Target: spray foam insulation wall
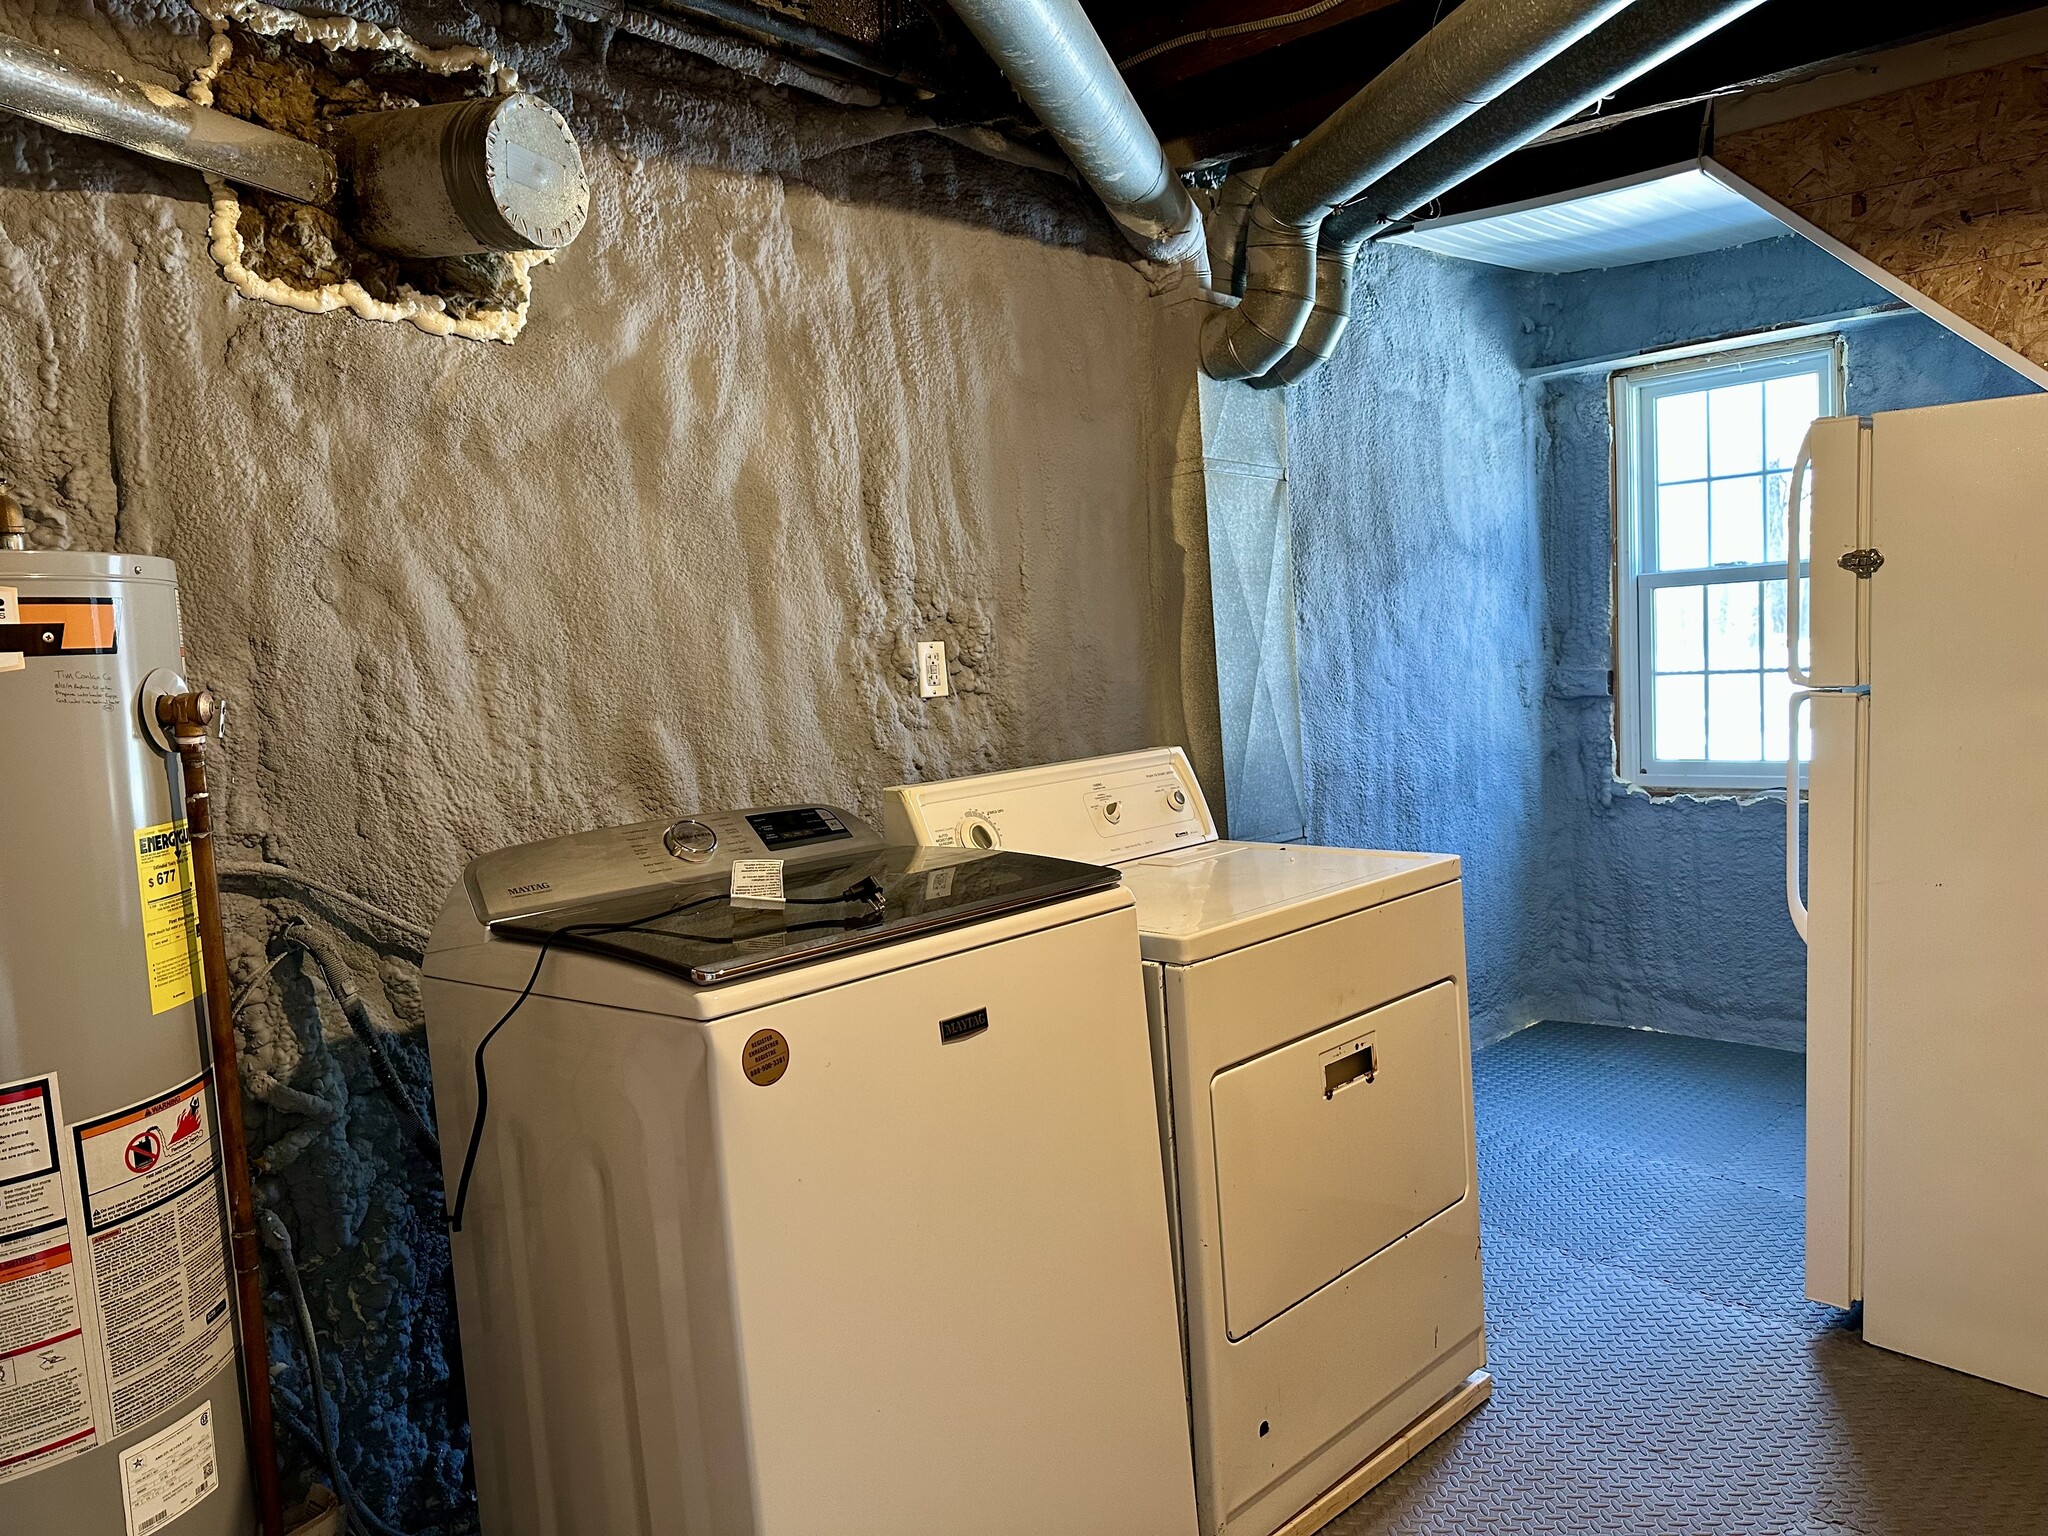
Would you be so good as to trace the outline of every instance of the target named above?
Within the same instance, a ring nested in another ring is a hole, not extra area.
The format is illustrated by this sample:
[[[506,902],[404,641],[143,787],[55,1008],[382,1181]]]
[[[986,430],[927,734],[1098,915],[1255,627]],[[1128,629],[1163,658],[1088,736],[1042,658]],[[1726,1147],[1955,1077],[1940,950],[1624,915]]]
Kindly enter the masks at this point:
[[[222,786],[231,862],[268,861],[374,903],[389,919],[286,879],[242,877],[230,906],[237,983],[254,977],[297,917],[338,944],[418,1076],[418,931],[474,853],[516,841],[698,807],[816,797],[873,811],[882,785],[1182,739],[1180,589],[1161,592],[1145,449],[1154,339],[1147,287],[1079,190],[923,136],[878,138],[894,120],[809,102],[627,38],[567,28],[550,13],[484,4],[487,27],[451,11],[370,12],[423,37],[488,46],[572,120],[594,185],[590,228],[537,282],[543,296],[516,347],[464,345],[343,315],[308,316],[241,299],[208,260],[208,199],[201,178],[0,117],[0,472],[31,506],[36,546],[154,552],[180,563],[190,670],[235,701]],[[244,1012],[263,1186],[294,1226],[330,1351],[357,1483],[388,1518],[435,1521],[463,1501],[464,1439],[447,1322],[438,1176],[407,1144],[360,1051],[292,954]],[[3,0],[0,27],[86,62],[175,89],[207,58],[205,25],[165,0]],[[955,697],[918,702],[910,646],[921,637],[949,642]],[[286,1388],[305,1393],[273,1277],[273,1332]]]
[[[1716,139],[1714,157],[1743,179],[1931,300],[2039,364],[2048,364],[2048,54],[1910,87]]]

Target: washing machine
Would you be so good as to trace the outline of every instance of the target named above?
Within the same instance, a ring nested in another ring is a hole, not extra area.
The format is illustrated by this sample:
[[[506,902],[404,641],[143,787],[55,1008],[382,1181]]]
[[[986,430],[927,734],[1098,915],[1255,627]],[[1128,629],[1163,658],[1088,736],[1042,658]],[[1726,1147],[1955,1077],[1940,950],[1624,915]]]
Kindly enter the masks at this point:
[[[1169,1229],[1157,1158],[1151,1061],[1132,900],[1111,869],[1003,852],[892,847],[847,811],[813,804],[714,813],[554,839],[477,859],[441,914],[424,964],[427,1026],[454,1231],[454,1265],[482,1523],[489,1536],[1080,1536],[1188,1536],[1196,1522]]]
[[[1137,902],[1139,935],[1126,964],[1144,978],[1152,1040],[1158,1125],[1174,1224],[1200,1523],[1204,1536],[1306,1536],[1348,1505],[1488,1396],[1459,860],[1453,856],[1224,841],[1183,752],[1163,749],[888,791],[883,822],[890,839],[949,848],[1020,850],[1117,866]]]

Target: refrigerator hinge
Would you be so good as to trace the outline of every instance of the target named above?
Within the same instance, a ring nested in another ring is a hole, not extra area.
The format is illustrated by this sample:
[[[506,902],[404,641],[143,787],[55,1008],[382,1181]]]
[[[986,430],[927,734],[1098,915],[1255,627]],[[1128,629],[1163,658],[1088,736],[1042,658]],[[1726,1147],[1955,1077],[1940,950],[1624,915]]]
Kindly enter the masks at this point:
[[[1884,558],[1880,551],[1874,547],[1851,550],[1839,557],[1838,565],[1861,580],[1869,580],[1884,563]]]

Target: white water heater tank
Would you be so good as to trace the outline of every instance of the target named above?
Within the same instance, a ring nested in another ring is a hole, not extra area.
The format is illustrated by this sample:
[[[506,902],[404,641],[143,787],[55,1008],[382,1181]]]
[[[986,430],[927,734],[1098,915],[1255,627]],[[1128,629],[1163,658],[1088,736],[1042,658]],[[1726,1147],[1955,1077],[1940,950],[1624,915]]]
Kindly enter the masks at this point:
[[[183,691],[176,569],[156,557],[0,550],[0,1530],[61,1536],[151,1536],[175,1523],[177,1536],[246,1536],[254,1530],[235,1355],[234,1306],[200,998],[201,981],[176,763],[145,719],[158,691]]]

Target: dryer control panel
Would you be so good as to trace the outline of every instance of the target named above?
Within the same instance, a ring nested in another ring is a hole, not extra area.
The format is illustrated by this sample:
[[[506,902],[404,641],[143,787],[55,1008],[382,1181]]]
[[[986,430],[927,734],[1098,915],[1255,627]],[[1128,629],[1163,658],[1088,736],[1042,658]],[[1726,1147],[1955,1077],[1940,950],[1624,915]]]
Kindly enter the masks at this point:
[[[477,919],[486,925],[587,903],[691,885],[718,886],[728,883],[733,860],[779,858],[794,866],[818,857],[840,856],[885,846],[874,829],[849,812],[827,805],[789,805],[712,811],[565,836],[493,852],[470,863],[465,879]]]
[[[897,786],[884,793],[884,827],[891,841],[979,849],[1001,848],[1091,863],[1116,863],[1217,840],[1216,824],[1183,750],[1162,748],[1108,757],[926,784]]]

